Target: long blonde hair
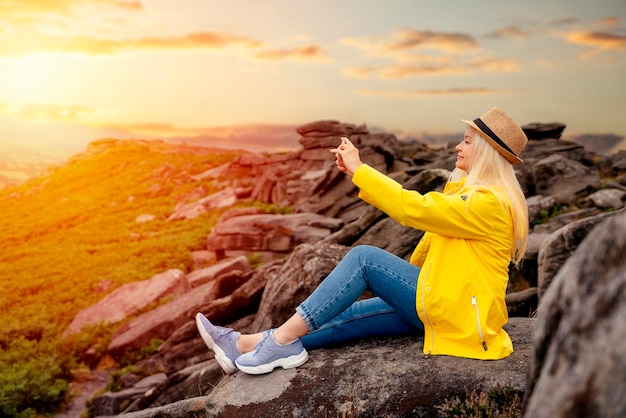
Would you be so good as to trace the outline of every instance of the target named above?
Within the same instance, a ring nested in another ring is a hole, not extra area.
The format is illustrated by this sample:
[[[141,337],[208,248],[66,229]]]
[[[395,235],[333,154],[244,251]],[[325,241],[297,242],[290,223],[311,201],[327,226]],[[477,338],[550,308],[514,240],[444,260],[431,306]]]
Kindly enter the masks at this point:
[[[494,186],[501,187],[508,196],[511,203],[513,215],[513,222],[514,244],[512,249],[511,260],[518,266],[524,255],[526,250],[528,235],[528,210],[524,194],[513,169],[513,165],[509,162],[474,129],[470,127],[474,139],[474,157],[468,174],[457,167],[450,176],[450,181],[458,181],[465,177],[465,186]]]

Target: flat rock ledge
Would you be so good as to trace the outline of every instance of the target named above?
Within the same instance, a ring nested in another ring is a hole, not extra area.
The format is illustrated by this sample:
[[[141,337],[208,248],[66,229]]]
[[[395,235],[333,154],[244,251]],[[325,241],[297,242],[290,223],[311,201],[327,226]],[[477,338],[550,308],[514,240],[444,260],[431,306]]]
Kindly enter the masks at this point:
[[[338,416],[381,417],[424,417],[437,415],[437,406],[457,396],[462,398],[469,392],[487,390],[502,386],[510,387],[522,397],[526,386],[534,322],[534,318],[511,318],[506,328],[513,340],[515,352],[507,358],[499,361],[484,361],[444,356],[426,356],[422,354],[423,337],[391,337],[371,339],[352,344],[311,351],[309,361],[299,368],[286,370],[278,369],[267,375],[253,376],[239,372],[225,377],[207,395],[122,415],[129,418],[160,417],[228,417],[300,416],[315,417]]]

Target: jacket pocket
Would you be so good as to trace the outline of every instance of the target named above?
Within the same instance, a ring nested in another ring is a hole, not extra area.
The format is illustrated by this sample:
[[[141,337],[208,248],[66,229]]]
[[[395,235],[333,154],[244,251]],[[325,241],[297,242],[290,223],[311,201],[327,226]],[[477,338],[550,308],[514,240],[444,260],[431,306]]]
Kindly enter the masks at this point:
[[[482,343],[482,345],[485,351],[487,351],[488,347],[485,341],[483,332],[481,324],[479,307],[478,306],[477,299],[475,295],[473,295],[472,298],[472,305],[474,305],[476,322],[478,334]]]

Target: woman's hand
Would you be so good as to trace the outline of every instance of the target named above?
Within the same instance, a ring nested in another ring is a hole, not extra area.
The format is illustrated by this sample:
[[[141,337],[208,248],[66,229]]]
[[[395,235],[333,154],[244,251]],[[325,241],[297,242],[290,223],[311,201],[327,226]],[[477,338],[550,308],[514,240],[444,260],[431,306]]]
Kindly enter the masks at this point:
[[[339,170],[351,176],[352,176],[358,167],[363,163],[361,162],[358,150],[347,137],[341,137],[341,144],[336,148],[329,151],[335,154],[337,166]]]

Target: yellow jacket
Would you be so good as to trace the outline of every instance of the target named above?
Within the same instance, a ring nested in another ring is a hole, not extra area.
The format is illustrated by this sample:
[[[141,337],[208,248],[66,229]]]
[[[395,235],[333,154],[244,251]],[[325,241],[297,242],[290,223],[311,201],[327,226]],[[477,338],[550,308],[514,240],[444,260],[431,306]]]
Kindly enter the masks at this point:
[[[502,327],[509,320],[505,300],[513,237],[513,219],[510,202],[503,190],[493,187],[465,187],[463,182],[447,182],[443,192],[421,194],[415,191],[403,189],[399,183],[364,163],[354,172],[353,183],[360,189],[359,197],[383,211],[401,224],[426,231],[409,261],[420,268],[416,300],[416,310],[425,327],[424,354],[447,355],[480,359],[501,359],[513,353],[512,341]]]

